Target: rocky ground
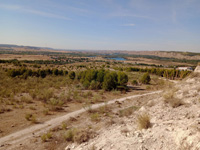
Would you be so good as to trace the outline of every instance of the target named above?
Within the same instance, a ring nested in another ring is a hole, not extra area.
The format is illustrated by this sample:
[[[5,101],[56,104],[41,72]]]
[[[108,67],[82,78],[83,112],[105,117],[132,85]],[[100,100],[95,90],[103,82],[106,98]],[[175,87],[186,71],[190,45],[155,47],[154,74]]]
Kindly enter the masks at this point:
[[[39,130],[32,129],[32,127],[21,131],[0,139],[0,149],[4,150],[5,149],[36,149],[41,150],[45,149],[52,150],[124,150],[200,150],[200,74],[193,74],[182,81],[176,82],[166,85],[166,89],[162,92],[158,91],[116,99],[106,104],[98,104],[98,106],[108,107],[109,115],[101,115],[100,121],[91,121],[90,116],[91,114],[84,109],[78,111],[78,116],[73,116],[77,111],[71,114],[77,121],[69,123],[68,128],[74,128],[85,127],[93,129],[97,129],[95,135],[92,139],[88,138],[89,141],[77,145],[76,141],[68,141],[64,140],[63,135],[69,129],[61,129],[61,121],[58,117],[56,120],[50,121],[51,126],[48,125],[48,122],[44,124],[38,124],[39,128],[44,127]],[[150,118],[150,126],[146,129],[139,129],[138,124],[138,117],[144,114],[148,114]],[[59,130],[51,130],[53,137],[45,143],[41,139],[42,132],[50,129],[54,126]],[[130,107],[134,107],[134,111],[128,112],[128,114],[120,115],[120,111],[125,110]],[[31,134],[24,135],[20,134],[26,131]],[[7,141],[7,144],[1,143]],[[65,116],[64,120],[68,119]],[[97,108],[96,106],[91,108]],[[14,139],[16,135],[16,139]]]
[[[200,150],[200,74],[194,74],[189,78],[177,83],[174,87],[167,90],[162,94],[159,97],[149,100],[139,110],[134,112],[131,116],[121,118],[120,123],[114,124],[107,128],[102,128],[99,132],[98,136],[88,142],[84,143],[80,145],[74,143],[69,145],[64,149],[69,150],[71,149],[76,150],[87,150],[85,149],[94,150]],[[142,114],[144,113],[148,113],[150,117],[151,127],[147,129],[138,130],[138,115]]]

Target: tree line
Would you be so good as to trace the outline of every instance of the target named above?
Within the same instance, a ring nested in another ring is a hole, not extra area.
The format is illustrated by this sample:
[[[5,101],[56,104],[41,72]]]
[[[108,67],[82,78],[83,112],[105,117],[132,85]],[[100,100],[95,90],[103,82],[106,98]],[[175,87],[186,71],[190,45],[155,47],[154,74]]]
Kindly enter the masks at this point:
[[[68,73],[68,71],[66,70],[62,71],[64,70],[54,69],[42,69],[34,70],[25,68],[21,68],[19,69],[9,69],[5,70],[7,71],[8,76],[13,77],[21,77],[25,79],[30,76],[33,77],[33,76],[37,77],[41,77],[44,78],[48,75],[56,75],[54,76],[62,75],[60,76],[67,75]]]
[[[8,76],[13,77],[20,77],[26,79],[30,76],[31,77],[38,77],[45,78],[47,75],[62,76],[68,75],[69,78],[73,80],[76,79],[82,84],[85,89],[90,89],[94,90],[103,89],[109,91],[115,89],[126,89],[126,87],[128,80],[128,75],[123,72],[119,71],[119,72],[114,71],[110,71],[102,69],[98,70],[90,69],[76,73],[74,71],[68,72],[67,70],[51,69],[41,69],[35,70],[24,68],[20,68],[22,69],[6,69]]]
[[[165,78],[173,80],[176,79],[182,79],[189,75],[192,72],[190,71],[179,70],[173,69],[168,69],[152,68],[141,68],[133,67],[129,67],[124,69],[129,72],[130,72],[134,71],[132,72],[146,72],[148,73],[157,75],[161,77],[165,77]]]
[[[16,59],[8,60],[0,60],[0,63],[12,63],[16,66],[22,66],[21,62],[22,63],[37,64],[53,64],[60,65],[73,63],[78,62],[86,62],[84,61],[88,62],[90,60],[87,58],[75,58],[71,59],[66,57],[67,58],[62,59],[56,58],[53,59],[55,60],[22,60],[20,61]]]

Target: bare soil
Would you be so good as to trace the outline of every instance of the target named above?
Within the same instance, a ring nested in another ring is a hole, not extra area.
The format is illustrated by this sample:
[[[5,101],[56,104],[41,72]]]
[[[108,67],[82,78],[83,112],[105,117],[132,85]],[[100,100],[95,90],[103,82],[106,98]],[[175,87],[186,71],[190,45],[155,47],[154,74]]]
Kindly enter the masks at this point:
[[[86,111],[85,109],[81,109],[71,113],[67,113],[67,114],[63,116],[57,117],[48,121],[44,122],[41,124],[37,124],[23,130],[21,130],[19,131],[4,137],[0,138],[0,143],[2,143],[1,147],[4,149],[16,149],[17,145],[22,145],[27,142],[24,141],[26,140],[30,140],[32,136],[33,137],[37,136],[43,132],[44,132],[59,125],[64,121],[70,118],[71,117],[75,117],[80,114]],[[108,105],[113,104],[117,101],[120,102],[124,101],[128,99],[136,98],[138,97],[145,96],[161,92],[159,91],[155,91],[157,92],[153,92],[145,94],[139,95],[135,95],[118,99],[115,99],[107,103]],[[98,104],[92,105],[92,108],[95,109],[104,105],[105,105],[105,103],[102,103]]]

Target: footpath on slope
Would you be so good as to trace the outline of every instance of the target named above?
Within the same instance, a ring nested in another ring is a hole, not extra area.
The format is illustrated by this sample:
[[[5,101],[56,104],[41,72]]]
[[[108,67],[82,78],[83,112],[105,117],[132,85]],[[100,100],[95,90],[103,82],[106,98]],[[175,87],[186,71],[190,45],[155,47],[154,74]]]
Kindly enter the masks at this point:
[[[60,125],[62,122],[67,120],[71,117],[75,117],[80,114],[88,110],[84,109],[83,107],[82,109],[75,111],[59,117],[55,118],[52,119],[41,124],[37,124],[33,126],[27,128],[23,130],[21,130],[11,134],[4,137],[0,138],[0,149],[3,148],[9,149],[14,147],[17,143],[24,143],[25,141],[25,140],[29,139],[33,136],[36,136],[55,127]],[[115,103],[117,101],[121,102],[126,100],[129,99],[137,98],[143,96],[145,96],[153,94],[157,94],[163,92],[160,90],[158,91],[156,91],[148,93],[137,95],[130,96],[118,99],[114,99],[106,103],[109,104],[107,105]],[[91,106],[92,109],[96,109],[105,105],[105,103],[101,103],[99,104],[95,104]]]

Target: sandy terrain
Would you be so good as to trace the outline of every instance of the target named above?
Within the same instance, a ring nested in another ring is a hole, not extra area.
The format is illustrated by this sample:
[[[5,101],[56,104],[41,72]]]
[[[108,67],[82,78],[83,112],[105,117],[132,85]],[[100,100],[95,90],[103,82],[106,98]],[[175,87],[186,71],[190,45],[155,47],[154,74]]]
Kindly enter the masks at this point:
[[[79,145],[74,143],[66,147],[66,150],[70,149],[77,150],[93,149],[102,150],[200,150],[200,75],[196,75],[191,78],[189,78],[184,81],[177,83],[173,89],[176,98],[181,99],[182,105],[174,108],[164,101],[164,97],[162,95],[155,99],[150,100],[142,107],[132,115],[130,117],[121,119],[124,122],[121,124],[114,124],[108,128],[104,128],[100,131],[99,135],[95,138],[86,143]],[[138,127],[137,116],[140,114],[144,113],[144,112],[149,114],[151,118],[151,128],[139,130]]]
[[[15,149],[16,145],[17,145],[20,143],[24,143],[27,141],[25,140],[30,140],[31,138],[40,134],[50,129],[59,125],[64,121],[70,118],[70,117],[74,117],[86,111],[85,109],[80,109],[80,110],[69,113],[63,116],[58,117],[45,122],[41,124],[38,124],[20,131],[14,133],[4,137],[0,138],[0,144],[1,142],[0,149]],[[148,95],[160,93],[162,91],[154,91],[156,92],[145,93],[147,94],[135,95],[126,97],[118,99],[115,99],[108,102],[108,105],[111,104],[115,103],[117,101],[121,102],[130,99],[132,99],[143,96],[148,96]],[[98,108],[104,105],[105,105],[105,103],[102,103],[93,105],[92,106],[93,109]]]

